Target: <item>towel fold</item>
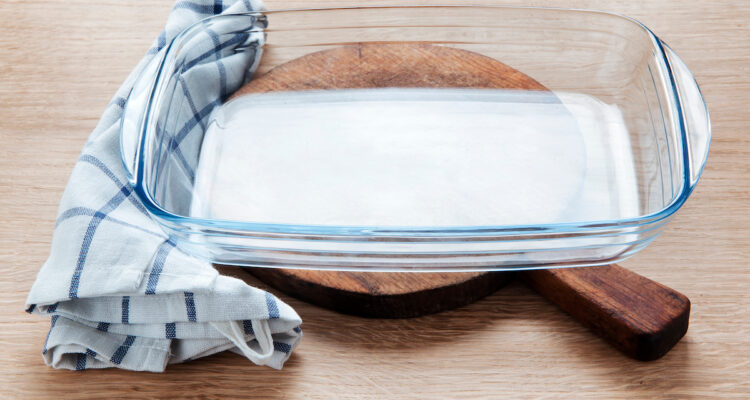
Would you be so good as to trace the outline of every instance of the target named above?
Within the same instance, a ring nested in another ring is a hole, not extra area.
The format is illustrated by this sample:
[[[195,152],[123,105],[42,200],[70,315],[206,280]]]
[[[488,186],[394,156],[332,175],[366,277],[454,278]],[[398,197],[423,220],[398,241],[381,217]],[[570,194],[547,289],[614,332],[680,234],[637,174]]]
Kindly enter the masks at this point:
[[[138,74],[181,31],[204,18],[219,13],[236,13],[262,9],[260,1],[216,1],[195,0],[177,2],[161,35],[117,93],[91,135],[73,171],[62,198],[49,257],[40,271],[27,299],[27,312],[51,317],[51,327],[42,352],[46,363],[57,368],[77,369],[116,367],[134,370],[163,371],[167,364],[182,362],[226,350],[242,354],[256,364],[281,368],[301,338],[301,320],[293,309],[267,292],[250,286],[238,279],[220,275],[212,265],[183,253],[162,231],[130,188],[121,160],[119,144],[119,125],[126,99]],[[231,59],[226,59],[218,49],[195,63],[193,74],[204,74],[209,82],[212,74],[220,74],[225,87],[191,93],[187,84],[183,91],[188,101],[183,103],[192,109],[213,102],[241,84],[246,71],[233,67]],[[194,128],[204,115],[179,112],[174,123]]]

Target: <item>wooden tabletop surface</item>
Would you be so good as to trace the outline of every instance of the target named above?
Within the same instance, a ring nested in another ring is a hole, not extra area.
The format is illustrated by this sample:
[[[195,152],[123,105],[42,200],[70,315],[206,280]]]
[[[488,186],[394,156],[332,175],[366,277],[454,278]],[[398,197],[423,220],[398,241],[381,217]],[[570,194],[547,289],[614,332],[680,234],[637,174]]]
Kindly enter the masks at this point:
[[[409,320],[371,320],[341,315],[283,296],[303,317],[304,340],[282,371],[255,366],[235,354],[221,354],[181,365],[170,366],[165,374],[137,373],[117,370],[61,371],[44,366],[40,353],[50,321],[23,313],[24,300],[38,269],[48,255],[59,198],[82,146],[114,92],[159,33],[171,7],[171,0],[25,1],[0,1],[0,264],[0,398],[95,398],[240,397],[323,398],[502,397],[622,398],[750,397],[750,218],[750,3],[743,1],[532,1],[477,1],[473,3],[563,6],[620,12],[639,19],[658,34],[680,54],[697,77],[710,108],[714,134],[708,165],[696,191],[660,238],[646,250],[622,265],[685,293],[693,301],[690,328],[683,340],[663,359],[646,363],[627,359],[525,287],[516,283],[473,305],[450,312]],[[269,8],[356,5],[355,1],[267,1]],[[406,3],[394,0],[379,3]]]

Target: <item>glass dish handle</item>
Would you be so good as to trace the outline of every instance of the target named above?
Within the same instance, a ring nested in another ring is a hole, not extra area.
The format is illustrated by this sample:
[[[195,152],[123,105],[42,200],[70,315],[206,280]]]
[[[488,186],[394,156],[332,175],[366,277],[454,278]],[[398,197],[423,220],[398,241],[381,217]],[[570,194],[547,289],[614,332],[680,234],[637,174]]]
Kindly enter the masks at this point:
[[[135,80],[135,84],[126,100],[122,117],[120,123],[120,150],[123,163],[129,181],[133,186],[137,180],[138,174],[138,154],[140,150],[141,140],[141,136],[144,130],[146,107],[150,98],[157,70],[162,63],[164,55],[164,50],[153,57],[145,66]],[[143,79],[150,76],[152,79]]]
[[[691,189],[695,186],[703,171],[708,155],[712,133],[708,109],[702,94],[694,77],[680,57],[667,45],[662,42],[666,54],[669,61],[678,91],[684,117],[688,149],[690,172],[690,183]]]

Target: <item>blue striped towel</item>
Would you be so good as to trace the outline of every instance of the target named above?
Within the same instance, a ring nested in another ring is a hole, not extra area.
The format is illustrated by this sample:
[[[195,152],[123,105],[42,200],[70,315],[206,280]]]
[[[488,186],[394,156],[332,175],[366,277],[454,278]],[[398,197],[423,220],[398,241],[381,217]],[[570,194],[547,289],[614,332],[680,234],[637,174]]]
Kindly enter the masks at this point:
[[[176,3],[164,30],[144,58],[119,90],[91,135],[75,167],[62,198],[49,258],[40,271],[27,299],[27,312],[51,317],[51,327],[42,351],[46,363],[56,368],[77,369],[116,367],[134,370],[163,371],[167,364],[182,362],[227,350],[243,354],[257,364],[281,368],[301,338],[301,320],[293,309],[267,292],[250,286],[240,280],[219,274],[209,263],[190,257],[174,245],[151,217],[128,185],[119,150],[119,124],[125,100],[139,72],[181,31],[201,19],[219,13],[235,13],[260,9],[264,6],[257,0],[229,1],[190,0]],[[196,66],[195,74],[220,74],[226,84],[236,87],[242,83],[219,51],[215,49]],[[221,94],[202,89],[190,102],[209,103]],[[183,124],[193,126],[199,115],[192,113]]]

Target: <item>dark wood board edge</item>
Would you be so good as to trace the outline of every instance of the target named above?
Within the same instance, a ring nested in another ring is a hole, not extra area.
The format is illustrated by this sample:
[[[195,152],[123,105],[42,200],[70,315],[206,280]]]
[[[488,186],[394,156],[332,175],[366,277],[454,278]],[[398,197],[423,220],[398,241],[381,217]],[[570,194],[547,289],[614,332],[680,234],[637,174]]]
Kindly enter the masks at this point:
[[[591,267],[524,271],[518,275],[532,288],[616,348],[630,357],[644,361],[655,360],[665,355],[687,332],[689,323],[690,301],[685,295],[617,265]]]
[[[474,302],[494,292],[509,283],[514,277],[513,273],[501,272],[481,274],[460,283],[407,293],[380,295],[339,289],[295,277],[280,270],[258,268],[246,270],[258,279],[280,291],[312,304],[346,314],[372,318],[410,318],[457,308]],[[379,274],[374,272],[369,274]]]

